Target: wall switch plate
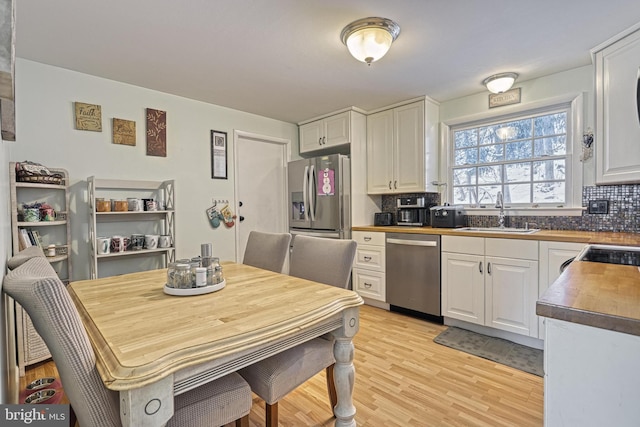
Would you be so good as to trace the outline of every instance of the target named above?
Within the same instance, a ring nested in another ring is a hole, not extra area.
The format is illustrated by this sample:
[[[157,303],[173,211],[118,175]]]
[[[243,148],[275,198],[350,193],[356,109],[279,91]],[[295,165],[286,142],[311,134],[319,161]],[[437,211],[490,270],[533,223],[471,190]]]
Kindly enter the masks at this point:
[[[603,199],[599,199],[597,200],[589,200],[588,205],[588,214],[609,214],[609,200]]]

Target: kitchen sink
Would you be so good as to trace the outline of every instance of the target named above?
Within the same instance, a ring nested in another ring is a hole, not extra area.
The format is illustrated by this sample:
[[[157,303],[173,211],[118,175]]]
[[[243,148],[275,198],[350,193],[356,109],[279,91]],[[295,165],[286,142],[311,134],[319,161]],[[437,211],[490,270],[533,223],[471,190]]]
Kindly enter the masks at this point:
[[[524,228],[506,227],[502,228],[498,227],[466,227],[464,228],[459,228],[458,231],[481,232],[498,233],[521,234],[532,234],[541,230],[540,229]]]

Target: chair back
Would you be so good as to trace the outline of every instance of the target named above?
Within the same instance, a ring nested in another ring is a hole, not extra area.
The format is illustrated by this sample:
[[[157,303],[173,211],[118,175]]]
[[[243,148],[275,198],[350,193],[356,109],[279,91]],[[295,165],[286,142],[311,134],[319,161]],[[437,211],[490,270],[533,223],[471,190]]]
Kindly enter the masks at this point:
[[[19,303],[28,314],[36,330],[45,342],[51,354],[60,375],[62,384],[81,426],[99,426],[110,427],[121,426],[118,396],[117,392],[109,390],[104,386],[96,367],[96,358],[78,312],[70,296],[46,258],[36,257],[30,259],[7,274],[3,282],[3,291]]]
[[[283,269],[290,245],[291,237],[290,233],[272,233],[255,231],[251,231],[249,235],[243,259],[243,264],[265,269],[280,273]]]
[[[302,235],[296,235],[294,239],[290,262],[290,275],[342,288],[348,287],[357,245],[356,241],[314,237]]]

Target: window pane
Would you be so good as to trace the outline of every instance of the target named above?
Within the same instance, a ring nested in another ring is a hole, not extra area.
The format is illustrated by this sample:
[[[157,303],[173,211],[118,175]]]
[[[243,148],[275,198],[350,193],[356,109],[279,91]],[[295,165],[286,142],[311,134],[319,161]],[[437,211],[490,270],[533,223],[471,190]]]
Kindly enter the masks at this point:
[[[525,140],[506,144],[506,160],[513,160],[530,159],[532,156],[532,144],[530,140]]]
[[[565,204],[565,182],[547,182],[545,183],[537,183],[533,184],[533,203],[548,203]]]
[[[489,126],[487,127],[483,127],[479,128],[479,144],[484,145],[496,143],[501,141],[499,136],[496,133],[496,131],[499,126]]]
[[[509,164],[505,165],[505,182],[531,182],[531,162],[526,162],[524,163],[519,163]]]
[[[476,202],[475,187],[469,186],[467,187],[454,187],[454,204],[469,204],[474,205]]]
[[[455,186],[468,184],[475,185],[476,183],[476,168],[474,167],[472,168],[468,168],[454,169],[453,174],[453,182]]]
[[[495,205],[498,191],[501,190],[501,186],[478,186],[478,204],[483,205],[491,206]]]
[[[534,181],[553,180],[565,180],[565,159],[559,159],[555,160],[539,161],[533,162],[534,177]]]
[[[505,205],[516,203],[516,204],[523,203],[531,203],[531,183],[525,183],[527,184],[521,183],[523,184],[511,184],[505,186],[504,199]]]
[[[556,136],[558,137],[553,137],[538,139],[534,139],[534,156],[537,157],[549,156],[558,155],[562,155],[566,154],[566,136]]]
[[[461,131],[456,131],[454,135],[455,141],[455,148],[465,148],[475,146],[477,145],[477,129],[471,129],[467,130]]]
[[[491,163],[503,160],[504,154],[504,146],[501,144],[495,145],[483,146],[479,148],[479,163]]]
[[[562,134],[566,134],[566,112],[548,115],[535,118],[534,122],[535,132],[535,136],[541,136]]]
[[[500,127],[508,129],[508,133],[505,134],[509,140],[518,139],[530,138],[532,135],[532,124],[531,119],[528,118],[499,125]]]
[[[477,148],[467,149],[455,150],[455,156],[454,165],[458,166],[459,165],[476,164],[478,159],[478,152]]]
[[[494,166],[484,166],[478,168],[478,184],[497,183],[502,183],[502,165],[496,165]]]

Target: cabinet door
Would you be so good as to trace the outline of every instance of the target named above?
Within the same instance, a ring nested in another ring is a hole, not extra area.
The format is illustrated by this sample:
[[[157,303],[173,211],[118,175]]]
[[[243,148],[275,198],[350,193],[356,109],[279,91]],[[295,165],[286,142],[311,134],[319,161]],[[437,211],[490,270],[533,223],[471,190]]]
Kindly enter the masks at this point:
[[[300,126],[299,131],[300,142],[299,144],[301,153],[317,150],[322,148],[322,138],[324,130],[323,129],[324,123],[322,119],[314,122],[308,123]]]
[[[369,194],[387,194],[393,191],[393,109],[380,112],[367,116],[367,188]]]
[[[566,261],[574,258],[586,244],[580,243],[541,241],[539,245],[540,250],[539,261],[539,274],[538,297],[541,297],[548,288],[561,274],[560,268]],[[543,317],[538,316],[538,338],[543,339],[545,338],[543,321]]]
[[[634,182],[640,182],[640,152],[637,148],[640,137],[640,84],[640,30],[604,49],[596,55],[597,125],[598,134],[596,140],[596,180],[598,184]]]
[[[484,326],[485,313],[484,295],[484,256],[442,252],[442,278],[442,310],[443,316],[457,319]]]
[[[344,112],[324,119],[324,124],[323,147],[330,147],[350,143],[351,139],[350,134],[350,112]]]
[[[424,151],[425,141],[424,126],[425,114],[423,101],[394,109],[394,163],[393,167],[394,173],[394,182],[393,187],[395,192],[403,193],[412,192],[425,192],[425,160]]]
[[[538,328],[537,317],[535,313],[535,304],[537,299],[538,271],[538,261],[491,257],[486,257],[485,294],[486,326],[534,337],[538,337]]]

